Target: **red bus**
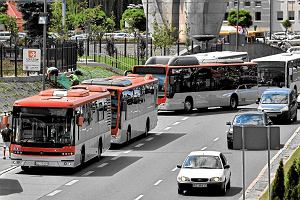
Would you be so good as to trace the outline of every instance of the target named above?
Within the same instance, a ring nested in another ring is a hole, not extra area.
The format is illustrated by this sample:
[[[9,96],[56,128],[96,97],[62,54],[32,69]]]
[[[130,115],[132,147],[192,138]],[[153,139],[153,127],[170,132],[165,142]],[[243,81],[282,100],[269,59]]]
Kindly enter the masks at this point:
[[[107,78],[98,78],[86,80],[81,83],[84,85],[100,85],[108,90],[111,94],[111,109],[112,113],[111,134],[111,142],[115,144],[121,144],[130,141],[130,140],[143,134],[147,135],[149,131],[155,128],[157,124],[157,100],[158,80],[149,75],[143,76],[131,74],[128,76],[114,76]],[[76,87],[82,87],[81,85]]]
[[[22,99],[15,102],[13,106],[12,119],[13,139],[10,147],[12,164],[16,166],[20,166],[24,170],[34,166],[43,167],[76,167],[95,157],[100,159],[101,153],[110,148],[111,128],[111,107],[110,109],[111,102],[110,93],[104,88],[100,86],[89,86],[84,89],[73,88],[69,90],[53,89],[42,91],[37,95]]]

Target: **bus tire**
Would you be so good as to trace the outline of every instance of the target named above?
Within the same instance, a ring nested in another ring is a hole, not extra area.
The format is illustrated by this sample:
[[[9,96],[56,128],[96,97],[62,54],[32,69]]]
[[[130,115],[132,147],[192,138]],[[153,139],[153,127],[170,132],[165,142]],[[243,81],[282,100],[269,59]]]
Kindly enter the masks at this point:
[[[145,130],[145,134],[144,132],[145,137],[147,137],[149,132],[150,126],[150,122],[148,117],[146,124]]]
[[[22,171],[26,172],[27,171],[29,170],[29,166],[21,166]]]
[[[81,150],[80,161],[80,166],[82,167],[84,165],[85,159],[85,147],[83,146]]]
[[[99,139],[98,147],[98,151],[97,160],[100,161],[101,159],[102,149],[103,147],[102,142],[102,138]]]
[[[230,98],[230,106],[229,104],[230,109],[236,109],[238,105],[238,97],[236,95],[232,95]]]
[[[192,112],[193,108],[193,101],[192,97],[188,97],[185,99],[184,106],[184,110],[187,114],[188,113]]]
[[[131,139],[131,127],[129,126],[126,133],[126,144],[127,142],[128,144]]]

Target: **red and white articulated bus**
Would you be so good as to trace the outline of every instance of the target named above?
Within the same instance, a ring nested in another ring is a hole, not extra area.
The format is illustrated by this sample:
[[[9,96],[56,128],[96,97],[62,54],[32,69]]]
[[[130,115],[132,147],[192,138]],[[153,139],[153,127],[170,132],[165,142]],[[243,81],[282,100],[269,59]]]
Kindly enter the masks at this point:
[[[211,60],[207,63],[198,64],[196,58],[183,56],[176,58],[178,60],[171,65],[154,65],[134,66],[132,72],[132,73],[141,75],[150,74],[159,79],[158,100],[159,110],[184,110],[189,113],[194,108],[223,107],[230,107],[234,109],[239,105],[245,105],[254,103],[258,98],[258,89],[257,64],[252,62],[245,62],[241,60]]]
[[[114,144],[122,144],[127,142],[134,138],[144,134],[147,136],[148,132],[156,127],[157,123],[157,100],[158,80],[151,75],[142,76],[131,74],[128,76],[115,76],[107,78],[98,78],[86,80],[81,83],[84,85],[100,85],[110,91],[111,95],[111,109],[112,113],[111,134],[111,142]],[[75,87],[82,87],[80,85]]]
[[[69,90],[53,89],[42,91],[37,95],[22,99],[15,102],[13,106],[12,119],[13,139],[10,147],[11,155],[12,165],[19,166],[24,170],[34,166],[43,167],[65,167],[74,168],[95,157],[100,159],[101,153],[110,148],[111,132],[111,102],[110,93],[104,88],[100,86],[89,86],[84,89],[78,88],[74,88]]]

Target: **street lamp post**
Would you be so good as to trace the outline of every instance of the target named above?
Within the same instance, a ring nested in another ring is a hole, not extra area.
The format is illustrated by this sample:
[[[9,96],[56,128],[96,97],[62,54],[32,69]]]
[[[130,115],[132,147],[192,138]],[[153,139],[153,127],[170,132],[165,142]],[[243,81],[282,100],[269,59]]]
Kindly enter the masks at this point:
[[[146,58],[148,58],[148,33],[149,35],[148,20],[149,18],[148,17],[149,13],[148,8],[148,2],[149,4],[148,0],[146,2]]]
[[[39,17],[39,24],[43,24],[43,59],[42,64],[43,69],[42,71],[43,75],[42,82],[42,90],[45,90],[45,82],[46,66],[46,40],[47,24],[47,4],[46,0],[43,1],[44,5],[44,11]]]
[[[238,51],[238,47],[239,37],[238,29],[239,25],[239,12],[240,0],[238,0],[237,3],[237,14],[236,29],[236,51]]]

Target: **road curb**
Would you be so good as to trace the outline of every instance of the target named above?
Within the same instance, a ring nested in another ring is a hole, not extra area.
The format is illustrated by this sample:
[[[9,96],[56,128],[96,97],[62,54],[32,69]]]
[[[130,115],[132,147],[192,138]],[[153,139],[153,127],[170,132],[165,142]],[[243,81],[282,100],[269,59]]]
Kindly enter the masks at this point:
[[[267,191],[268,185],[268,181],[262,180],[263,178],[268,172],[267,173],[268,164],[266,164],[259,174],[252,182],[248,187],[246,190],[246,199],[258,199]],[[277,166],[272,165],[277,158],[278,158],[285,153],[286,150],[290,148],[290,145],[295,138],[299,133],[300,132],[300,128],[299,126],[296,130],[286,143],[283,148],[278,151],[275,156],[274,155],[270,161],[270,165],[274,166],[272,167],[271,168],[271,184],[276,174],[276,171],[279,165],[279,162],[275,164]],[[289,156],[284,156],[288,159],[292,154],[287,155]],[[238,198],[241,200],[242,198],[243,197]],[[250,193],[252,195],[249,197]],[[291,151],[294,152],[295,150]]]

